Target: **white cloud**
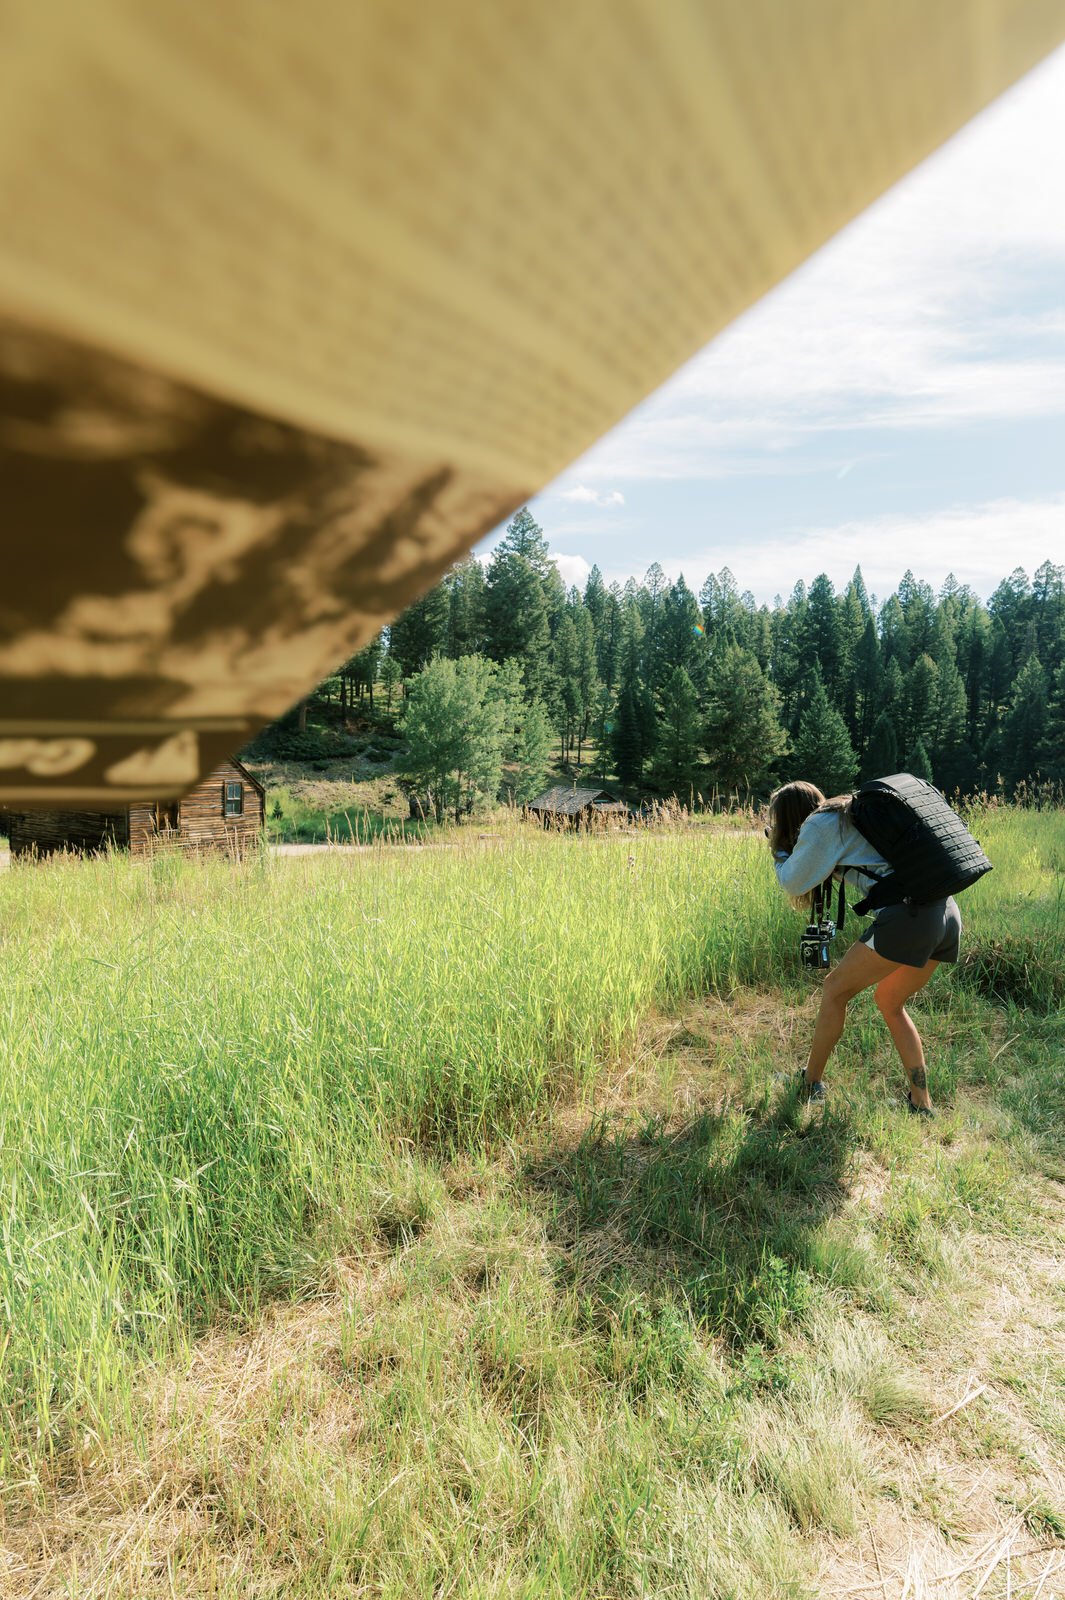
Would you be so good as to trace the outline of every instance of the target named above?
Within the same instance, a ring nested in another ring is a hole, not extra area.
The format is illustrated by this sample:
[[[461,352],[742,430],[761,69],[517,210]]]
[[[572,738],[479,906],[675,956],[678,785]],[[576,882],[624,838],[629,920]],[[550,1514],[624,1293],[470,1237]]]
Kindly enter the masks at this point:
[[[1060,308],[1060,282],[1065,272],[1065,163],[1051,156],[1065,147],[1065,50],[1060,51],[855,222],[729,330],[579,463],[581,482],[564,497],[596,504],[594,484],[652,478],[706,478],[797,469],[789,454],[830,429],[923,428],[990,419],[1065,415],[1065,319]]]
[[[807,583],[824,571],[840,590],[860,564],[867,589],[883,600],[895,590],[907,568],[937,589],[949,572],[986,599],[1002,579],[1020,565],[1031,577],[1044,560],[1060,561],[1065,553],[1065,498],[1064,494],[1039,501],[999,500],[976,505],[958,505],[921,515],[890,515],[824,527],[795,528],[750,548],[721,545],[707,547],[693,557],[662,562],[671,580],[682,571],[700,583],[704,575],[728,564],[742,589],[750,588],[760,603],[791,592],[795,575],[802,573]]]
[[[583,590],[591,569],[590,565],[581,555],[553,554],[551,559],[554,561],[567,588],[574,585]]]
[[[555,491],[557,498],[571,503],[593,505],[601,507],[623,506],[626,502],[623,493],[617,489],[601,492],[578,483],[573,489]]]

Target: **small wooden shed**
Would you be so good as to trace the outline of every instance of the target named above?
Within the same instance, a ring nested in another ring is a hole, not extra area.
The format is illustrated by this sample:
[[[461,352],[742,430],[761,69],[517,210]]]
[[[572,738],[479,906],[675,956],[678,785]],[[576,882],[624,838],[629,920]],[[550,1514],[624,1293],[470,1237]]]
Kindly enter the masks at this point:
[[[628,816],[628,808],[624,803],[618,802],[605,790],[578,787],[571,785],[557,785],[549,789],[528,804],[526,812],[540,819],[545,826],[584,826],[606,816]]]
[[[47,855],[57,851],[94,852],[110,848],[125,848],[135,855],[148,855],[161,846],[221,851],[240,856],[262,836],[265,819],[265,791],[261,783],[235,758],[225,761],[179,801],[137,804],[112,813],[37,811],[4,815],[12,856]]]

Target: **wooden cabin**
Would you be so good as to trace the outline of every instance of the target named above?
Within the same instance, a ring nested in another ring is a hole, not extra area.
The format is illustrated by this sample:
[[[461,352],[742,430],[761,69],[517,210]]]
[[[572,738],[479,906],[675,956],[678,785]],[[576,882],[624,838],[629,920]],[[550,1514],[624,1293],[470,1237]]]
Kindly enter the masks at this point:
[[[598,821],[628,819],[629,808],[604,790],[577,787],[573,785],[557,785],[547,790],[527,805],[527,813],[539,819],[545,827],[556,826],[583,827]]]
[[[265,824],[265,789],[239,761],[229,758],[179,801],[135,804],[112,813],[38,811],[6,814],[2,822],[8,833],[12,856],[45,855],[64,850],[91,853],[110,848],[126,848],[134,855],[149,855],[160,847],[175,846],[192,850],[221,851],[239,857],[259,843]]]

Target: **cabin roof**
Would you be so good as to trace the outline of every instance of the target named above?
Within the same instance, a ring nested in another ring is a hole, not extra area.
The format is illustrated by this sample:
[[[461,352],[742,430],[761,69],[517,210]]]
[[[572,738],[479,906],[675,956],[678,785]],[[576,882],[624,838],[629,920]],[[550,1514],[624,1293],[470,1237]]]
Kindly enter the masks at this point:
[[[601,789],[581,788],[570,785],[557,785],[550,788],[529,803],[528,810],[549,812],[560,815],[575,815],[598,802],[613,803],[613,796]]]

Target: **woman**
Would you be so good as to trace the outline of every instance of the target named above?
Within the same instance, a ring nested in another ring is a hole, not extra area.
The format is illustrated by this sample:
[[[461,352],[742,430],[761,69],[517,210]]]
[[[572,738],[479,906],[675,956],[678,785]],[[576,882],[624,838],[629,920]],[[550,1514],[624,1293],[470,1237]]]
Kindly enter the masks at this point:
[[[958,961],[962,923],[955,900],[949,898],[918,906],[904,904],[884,907],[877,912],[874,921],[825,979],[815,1032],[801,1086],[804,1099],[824,1101],[823,1075],[828,1058],[841,1036],[848,1002],[864,989],[875,986],[875,1001],[886,1023],[908,1079],[908,1105],[912,1114],[934,1116],[928,1091],[925,1059],[921,1039],[904,1006],[907,999],[925,986],[940,963]],[[892,869],[850,821],[850,795],[827,800],[812,783],[792,782],[777,790],[771,797],[768,836],[778,880],[789,894],[808,903],[812,891],[828,880],[843,880],[865,891]]]

